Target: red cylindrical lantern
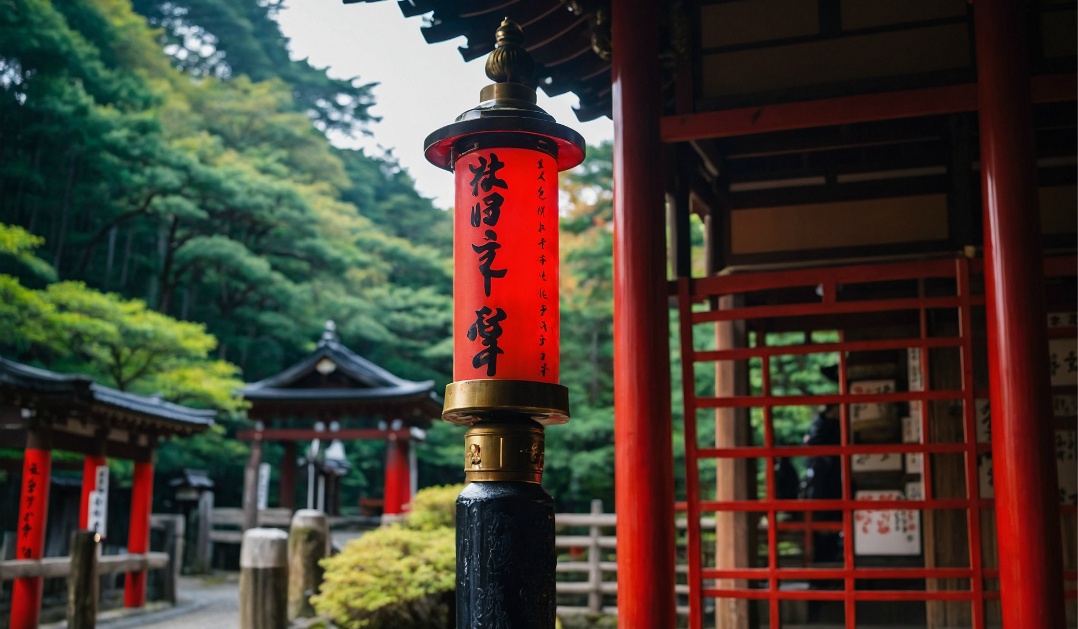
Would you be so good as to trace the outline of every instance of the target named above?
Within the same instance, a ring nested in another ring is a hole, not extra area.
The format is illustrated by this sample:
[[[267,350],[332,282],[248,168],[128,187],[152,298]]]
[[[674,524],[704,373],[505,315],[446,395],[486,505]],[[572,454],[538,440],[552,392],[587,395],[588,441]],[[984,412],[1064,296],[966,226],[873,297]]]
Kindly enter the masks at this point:
[[[456,161],[456,213],[454,219],[454,292],[455,298],[454,381],[490,378],[557,383],[559,354],[557,169],[554,159],[543,152],[522,148],[495,148],[471,152]]]
[[[426,138],[425,157],[436,166],[455,172],[456,196],[454,220],[454,381],[447,386],[442,418],[471,427],[465,436],[464,467],[467,485],[456,502],[457,550],[457,627],[504,625],[522,629],[544,629],[555,624],[554,500],[540,485],[544,466],[544,424],[564,423],[569,417],[568,390],[559,384],[558,172],[579,164],[584,158],[583,138],[538,108],[533,83],[535,65],[524,46],[521,27],[506,19],[496,31],[496,47],[487,60],[486,73],[495,83],[482,89],[479,105]],[[488,561],[494,548],[498,561]]]
[[[496,411],[515,411],[549,425],[568,420],[568,391],[559,385],[558,172],[579,164],[584,158],[583,139],[574,131],[558,123],[535,104],[535,91],[526,84],[534,70],[527,54],[514,40],[521,33],[516,25],[506,21],[498,31],[498,46],[487,61],[487,75],[497,82],[482,89],[480,105],[458,117],[456,122],[431,134],[426,141],[426,157],[435,165],[455,172],[456,191],[454,225],[454,382],[447,387],[444,419],[470,425]]]

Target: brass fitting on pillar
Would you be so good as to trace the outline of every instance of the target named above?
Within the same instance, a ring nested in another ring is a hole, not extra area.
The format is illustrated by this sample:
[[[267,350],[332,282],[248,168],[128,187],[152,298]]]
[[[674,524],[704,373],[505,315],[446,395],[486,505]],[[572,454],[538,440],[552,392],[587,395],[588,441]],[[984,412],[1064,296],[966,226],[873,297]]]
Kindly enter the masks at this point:
[[[535,420],[544,425],[562,424],[569,420],[569,402],[568,389],[561,385],[533,381],[513,380],[465,380],[451,383],[446,387],[442,418],[453,423],[470,426],[478,422],[511,412],[518,418]]]
[[[544,466],[544,436],[543,427],[535,421],[522,418],[506,419],[499,418],[480,422],[468,429],[465,439],[464,468],[467,482],[486,481],[511,481],[540,483]]]

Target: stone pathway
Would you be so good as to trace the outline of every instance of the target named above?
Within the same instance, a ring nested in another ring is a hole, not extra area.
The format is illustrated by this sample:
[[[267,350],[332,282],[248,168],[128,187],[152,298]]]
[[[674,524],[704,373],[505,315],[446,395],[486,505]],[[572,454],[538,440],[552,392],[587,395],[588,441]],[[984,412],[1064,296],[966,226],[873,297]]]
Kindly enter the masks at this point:
[[[100,615],[97,626],[101,629],[239,629],[238,594],[238,573],[230,573],[221,576],[205,577],[181,577],[178,584],[179,600],[177,606],[141,614],[128,614],[111,618],[106,614]]]

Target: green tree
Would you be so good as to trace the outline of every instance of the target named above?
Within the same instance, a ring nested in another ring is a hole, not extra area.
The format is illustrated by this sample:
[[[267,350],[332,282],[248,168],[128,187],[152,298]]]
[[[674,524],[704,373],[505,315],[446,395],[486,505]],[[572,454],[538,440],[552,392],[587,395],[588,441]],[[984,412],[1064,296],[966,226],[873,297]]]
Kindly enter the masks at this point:
[[[3,298],[0,308],[0,338],[7,340],[0,345],[4,352],[16,357],[50,358],[54,366],[95,375],[104,383],[122,390],[149,394],[160,393],[173,401],[233,411],[241,409],[243,403],[234,396],[241,384],[236,366],[207,359],[216,342],[199,324],[177,321],[147,308],[143,302],[93,290],[78,282],[54,282],[39,290],[23,287],[15,277],[0,273],[0,294]],[[41,240],[27,237],[21,230],[0,224],[0,253],[26,256]]]

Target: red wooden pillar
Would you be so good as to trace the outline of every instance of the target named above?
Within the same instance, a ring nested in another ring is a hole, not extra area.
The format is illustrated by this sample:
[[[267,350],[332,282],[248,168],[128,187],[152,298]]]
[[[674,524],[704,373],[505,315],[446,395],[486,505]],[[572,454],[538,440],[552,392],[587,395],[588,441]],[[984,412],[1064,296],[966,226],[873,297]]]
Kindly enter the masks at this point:
[[[85,455],[84,460],[80,504],[80,510],[78,524],[79,528],[83,530],[87,529],[89,524],[89,515],[91,494],[97,490],[97,467],[107,465],[106,457],[102,455]]]
[[[32,429],[28,435],[24,459],[17,534],[16,559],[38,559],[42,558],[47,522],[48,501],[51,471],[51,444],[47,432]],[[11,605],[11,629],[37,629],[40,611],[43,578],[16,578],[13,585]]]
[[[152,456],[150,461],[136,461],[134,467],[134,480],[132,490],[128,547],[128,552],[134,554],[143,554],[149,551],[150,519],[152,505],[153,469]],[[141,607],[145,604],[146,594],[146,571],[128,572],[125,579],[124,600],[124,607]]]
[[[399,451],[398,455],[402,461],[402,465],[403,475],[400,484],[399,490],[401,509],[402,512],[410,511],[412,495],[412,468],[413,458],[411,450],[411,444],[409,439],[398,439],[397,444]]]
[[[998,528],[1001,597],[1004,625],[1009,628],[1063,627],[1064,622],[1057,478],[1051,419],[1044,286],[1033,129],[1025,37],[1026,17],[1018,0],[977,0],[974,5],[977,62],[982,186],[984,202],[986,288],[995,499]]]
[[[295,510],[296,453],[296,446],[295,442],[288,441],[282,442],[283,450],[280,471],[279,494],[279,507]]]
[[[410,501],[410,475],[408,451],[409,447],[408,440],[392,437],[387,441],[386,452],[386,462],[383,515],[401,515],[404,511],[404,505]]]
[[[671,627],[676,621],[674,586],[674,516],[668,315],[665,262],[664,198],[662,157],[664,148],[660,140],[659,2],[621,1],[612,7],[614,155],[614,208],[615,456],[616,510],[618,517],[618,592],[619,624],[624,627]]]

